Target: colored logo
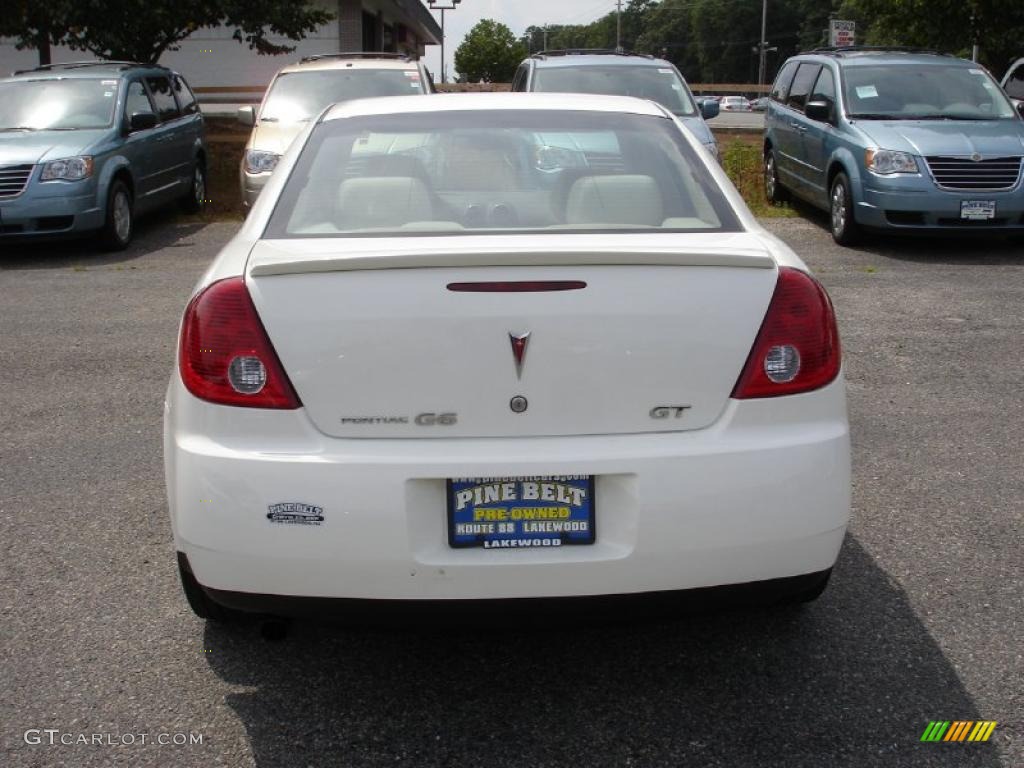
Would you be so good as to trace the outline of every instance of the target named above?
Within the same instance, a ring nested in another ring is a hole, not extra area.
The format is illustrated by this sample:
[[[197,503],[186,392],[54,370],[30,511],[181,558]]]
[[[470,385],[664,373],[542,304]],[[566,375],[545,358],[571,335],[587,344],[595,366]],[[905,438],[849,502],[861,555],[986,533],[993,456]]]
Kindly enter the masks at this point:
[[[923,742],[937,742],[941,741],[950,742],[981,742],[988,741],[996,726],[997,721],[930,721],[920,739]]]

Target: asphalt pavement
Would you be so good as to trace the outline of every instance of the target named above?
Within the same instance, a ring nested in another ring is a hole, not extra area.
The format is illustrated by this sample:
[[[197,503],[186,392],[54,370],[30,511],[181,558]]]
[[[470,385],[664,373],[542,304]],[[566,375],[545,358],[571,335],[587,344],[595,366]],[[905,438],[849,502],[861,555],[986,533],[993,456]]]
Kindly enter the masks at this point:
[[[161,401],[172,362],[178,318],[191,287],[238,224],[166,217],[142,223],[137,241],[126,254],[102,255],[84,243],[0,249],[0,766],[606,766],[1021,766],[1024,762],[1022,527],[1024,249],[999,242],[937,240],[876,243],[855,251],[834,247],[818,216],[767,222],[809,262],[832,294],[840,318],[850,395],[855,477],[853,522],[830,588],[818,602],[803,609],[695,615],[636,624],[473,631],[369,630],[298,621],[284,641],[266,641],[255,624],[228,629],[205,625],[189,613],[178,586],[163,487],[161,452]],[[920,743],[930,720],[993,720],[999,723],[989,743]],[[178,733],[201,744],[174,745]]]

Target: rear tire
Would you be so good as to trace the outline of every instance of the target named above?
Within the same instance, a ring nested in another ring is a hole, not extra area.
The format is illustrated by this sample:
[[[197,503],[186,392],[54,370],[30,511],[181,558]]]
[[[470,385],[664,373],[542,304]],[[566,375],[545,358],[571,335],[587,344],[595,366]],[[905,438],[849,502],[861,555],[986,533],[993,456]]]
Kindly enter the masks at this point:
[[[772,204],[781,204],[789,201],[790,197],[789,193],[781,184],[778,178],[777,164],[773,149],[769,149],[765,154],[764,161],[764,173],[765,193],[767,201]]]
[[[862,230],[855,220],[853,203],[849,180],[844,172],[839,172],[834,178],[830,187],[829,204],[830,231],[835,242],[840,245],[846,247],[855,245],[862,240]]]
[[[100,241],[104,249],[111,251],[120,251],[128,248],[134,233],[134,212],[132,195],[127,185],[119,179],[115,179],[111,184],[108,191],[104,225],[100,232]]]
[[[206,594],[192,573],[183,554],[179,553],[178,562],[180,579],[185,596],[194,614],[200,618],[219,623],[234,623],[240,619],[240,614],[216,603]]]
[[[189,189],[185,196],[181,199],[181,207],[184,212],[192,214],[198,213],[202,211],[206,202],[206,172],[205,167],[201,160],[197,158],[194,165]]]

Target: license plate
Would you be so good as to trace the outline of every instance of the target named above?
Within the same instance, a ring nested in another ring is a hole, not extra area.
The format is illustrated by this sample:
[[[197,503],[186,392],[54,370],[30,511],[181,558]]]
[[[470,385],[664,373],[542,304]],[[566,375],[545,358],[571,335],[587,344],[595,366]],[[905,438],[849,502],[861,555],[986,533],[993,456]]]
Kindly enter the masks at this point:
[[[961,202],[961,219],[970,220],[989,220],[995,218],[996,210],[996,201],[986,201],[966,200]]]
[[[589,545],[595,542],[595,497],[593,476],[562,476],[459,478],[447,480],[448,541],[452,548],[478,547],[490,549],[551,548],[570,545]]]

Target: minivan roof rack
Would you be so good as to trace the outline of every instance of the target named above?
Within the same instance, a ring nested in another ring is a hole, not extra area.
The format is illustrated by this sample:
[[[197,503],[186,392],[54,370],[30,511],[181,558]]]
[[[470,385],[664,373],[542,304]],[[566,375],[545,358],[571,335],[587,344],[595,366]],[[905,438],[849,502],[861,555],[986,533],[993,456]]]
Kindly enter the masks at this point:
[[[847,53],[896,53],[923,54],[943,56],[951,56],[949,54],[930,49],[900,46],[826,46],[817,48],[804,52],[814,54],[829,54],[841,56]]]
[[[57,69],[75,69],[91,67],[107,67],[111,68],[124,69],[136,67],[150,67],[163,69],[167,68],[157,64],[147,64],[131,61],[93,60],[86,61],[64,62],[41,65],[33,68],[14,71],[15,75],[33,72],[45,71],[49,71]]]
[[[343,52],[318,54],[302,57],[299,63],[305,63],[325,59],[388,59],[408,61],[413,61],[417,59],[406,53],[380,52]]]
[[[629,56],[638,56],[650,59],[655,59],[652,55],[638,53],[626,50],[603,49],[571,48],[569,49],[561,49],[543,50],[532,55],[532,58],[542,58],[559,56],[582,55],[606,55]]]

